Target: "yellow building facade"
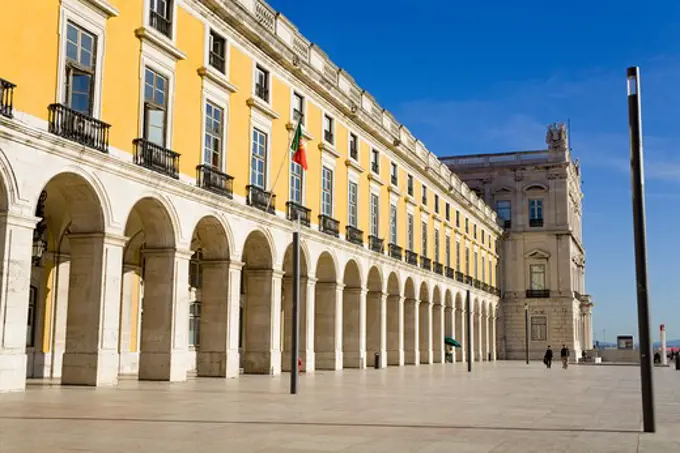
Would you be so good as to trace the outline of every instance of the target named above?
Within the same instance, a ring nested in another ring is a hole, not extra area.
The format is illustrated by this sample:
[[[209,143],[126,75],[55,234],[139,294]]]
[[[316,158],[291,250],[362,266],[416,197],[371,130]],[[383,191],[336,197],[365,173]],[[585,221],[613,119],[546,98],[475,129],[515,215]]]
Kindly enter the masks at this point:
[[[282,15],[258,0],[61,0],[24,4],[2,1],[6,41],[0,48],[0,147],[3,190],[3,287],[0,357],[0,391],[23,388],[26,376],[50,376],[71,384],[114,385],[119,374],[136,374],[142,379],[181,381],[192,371],[202,376],[232,377],[244,372],[276,374],[289,367],[292,281],[290,239],[299,219],[302,238],[301,352],[306,370],[365,367],[375,354],[379,366],[443,362],[443,336],[461,336],[469,325],[475,360],[495,360],[495,317],[499,293],[496,288],[498,227],[495,213],[366,91],[305,37]],[[291,161],[290,144],[298,122],[302,125],[308,165],[306,172]],[[470,290],[470,317],[463,301]],[[454,359],[466,360],[459,350]]]

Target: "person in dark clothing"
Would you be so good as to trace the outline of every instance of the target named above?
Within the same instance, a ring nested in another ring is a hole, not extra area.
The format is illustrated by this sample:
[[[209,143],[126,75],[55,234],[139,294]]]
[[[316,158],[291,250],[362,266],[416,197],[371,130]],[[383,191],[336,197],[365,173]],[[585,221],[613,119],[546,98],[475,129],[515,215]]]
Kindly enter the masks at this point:
[[[544,358],[544,363],[549,370],[550,370],[553,357],[553,351],[552,351],[550,346],[548,346],[548,348],[545,353]]]
[[[568,348],[563,343],[563,347],[561,350],[561,354],[562,368],[567,370],[568,366],[568,362],[570,353]]]

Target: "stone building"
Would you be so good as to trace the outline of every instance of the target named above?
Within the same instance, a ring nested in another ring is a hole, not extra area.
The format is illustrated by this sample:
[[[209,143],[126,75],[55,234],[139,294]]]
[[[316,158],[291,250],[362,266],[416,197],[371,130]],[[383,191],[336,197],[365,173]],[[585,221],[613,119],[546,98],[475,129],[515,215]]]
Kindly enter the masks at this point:
[[[298,219],[302,225],[301,352],[305,370],[363,368],[379,353],[381,367],[443,362],[443,336],[472,337],[472,358],[457,350],[455,360],[496,360],[497,240],[501,233],[496,214],[346,72],[338,68],[319,47],[310,43],[285,17],[260,0],[63,0],[47,2],[5,2],[2,8],[4,44],[0,48],[0,391],[23,390],[27,377],[50,377],[65,383],[98,386],[115,385],[120,374],[132,374],[143,380],[184,381],[191,372],[206,377],[235,377],[242,373],[278,374],[290,365],[292,271],[290,243]],[[292,162],[288,144],[299,120],[307,149],[307,172]],[[468,293],[472,301],[468,312],[464,301]],[[475,252],[464,256],[460,244]]]
[[[498,244],[501,258],[499,275],[502,298],[499,311],[498,356],[505,359],[525,359],[525,342],[528,331],[530,357],[540,359],[548,345],[558,349],[566,343],[572,352],[572,358],[579,356],[581,350],[592,349],[592,300],[585,290],[585,253],[582,237],[582,197],[579,161],[572,161],[565,124],[553,124],[548,129],[546,139],[548,150],[458,156],[441,159],[474,191],[490,205],[494,206],[505,232]],[[526,325],[526,311],[528,311],[528,330]]]

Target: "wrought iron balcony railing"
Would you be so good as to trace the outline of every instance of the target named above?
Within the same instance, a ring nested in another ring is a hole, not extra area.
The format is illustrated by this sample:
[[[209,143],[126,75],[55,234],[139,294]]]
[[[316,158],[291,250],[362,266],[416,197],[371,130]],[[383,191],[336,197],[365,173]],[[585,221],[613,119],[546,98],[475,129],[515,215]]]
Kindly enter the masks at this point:
[[[490,289],[489,285],[483,282],[481,284],[481,289],[486,292],[489,292],[489,287]]]
[[[225,73],[225,57],[215,52],[211,51],[209,54],[209,64],[221,73]]]
[[[100,151],[107,153],[109,145],[109,135],[110,125],[94,118],[76,111],[64,105],[55,103],[48,106],[48,128],[49,132],[67,139]]]
[[[351,145],[349,152],[351,158],[355,160],[358,160],[358,150],[356,145],[352,146]]]
[[[311,209],[307,208],[306,207],[295,202],[290,201],[286,203],[287,211],[287,218],[292,221],[296,221],[299,219],[300,223],[308,227],[310,226],[311,216]]]
[[[549,298],[550,296],[550,290],[544,289],[527,289],[526,292],[526,297],[529,298]]]
[[[142,166],[156,172],[169,176],[175,179],[179,179],[179,162],[180,154],[142,138],[139,138],[132,141],[135,148],[134,160],[135,164]]]
[[[14,117],[13,116],[13,99],[14,89],[16,85],[4,79],[0,78],[0,115],[10,118]]]
[[[530,219],[529,224],[530,227],[542,227],[544,223],[542,218],[537,218],[535,219]]]
[[[431,270],[432,266],[432,262],[430,258],[423,256],[421,256],[420,259],[420,267],[427,270]]]
[[[371,235],[368,236],[368,241],[369,247],[372,251],[383,254],[384,252],[384,240],[375,236]]]
[[[371,163],[371,171],[374,173],[378,174],[379,172],[379,163],[374,161],[372,162]]]
[[[447,278],[454,279],[455,275],[454,269],[448,266],[446,266],[445,269],[445,275]]]
[[[352,243],[358,245],[363,245],[363,231],[357,228],[350,225],[346,225],[346,231],[345,235],[347,240]]]
[[[196,185],[199,187],[226,197],[232,200],[233,196],[233,177],[220,171],[212,166],[207,164],[203,164],[196,167],[197,175]]]
[[[151,9],[149,18],[151,27],[153,27],[164,35],[170,38],[172,34],[172,22],[166,17]]]
[[[464,278],[464,282],[469,285],[472,286],[473,284],[473,278],[470,276],[469,275],[465,275]]]
[[[334,134],[329,130],[324,130],[324,140],[329,143],[332,144],[334,144]]]
[[[396,259],[401,260],[402,260],[403,252],[401,247],[393,243],[389,243],[388,246],[389,256]]]
[[[438,274],[443,275],[444,271],[443,270],[443,266],[441,263],[435,262],[431,265],[433,266],[433,271]]]
[[[512,224],[512,221],[510,220],[504,220],[503,223],[503,228],[507,229],[511,228]]]
[[[416,266],[418,265],[418,257],[417,253],[414,252],[406,249],[405,254],[406,262],[409,264]]]
[[[481,289],[481,281],[475,278],[474,280],[473,278],[473,286],[478,289]]]
[[[330,235],[335,237],[339,237],[339,221],[336,220],[328,216],[322,214],[318,216],[319,226],[319,231]]]
[[[275,214],[276,206],[275,208],[276,195],[271,192],[266,191],[259,187],[252,185],[246,186],[247,193],[246,204],[252,206],[260,210],[267,212],[271,214]]]
[[[463,283],[464,281],[464,275],[462,272],[458,271],[456,271],[455,274],[455,279],[459,282]]]

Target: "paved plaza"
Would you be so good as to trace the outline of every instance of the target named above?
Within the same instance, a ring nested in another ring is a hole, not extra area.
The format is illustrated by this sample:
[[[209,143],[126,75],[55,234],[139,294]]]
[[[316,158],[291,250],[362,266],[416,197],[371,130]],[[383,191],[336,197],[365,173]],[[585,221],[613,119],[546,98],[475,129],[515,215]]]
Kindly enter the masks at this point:
[[[190,453],[213,452],[428,452],[680,452],[680,373],[670,368],[655,370],[658,434],[641,434],[641,411],[638,367],[571,366],[566,372],[557,367],[547,371],[539,362],[528,366],[520,362],[478,363],[469,375],[464,364],[323,372],[301,378],[301,393],[295,397],[288,394],[289,376],[242,376],[239,380],[199,379],[179,384],[140,382],[130,379],[122,380],[118,388],[104,389],[67,387],[31,381],[25,393],[0,395],[0,452],[175,452]]]

